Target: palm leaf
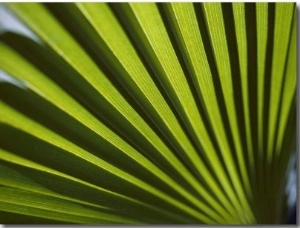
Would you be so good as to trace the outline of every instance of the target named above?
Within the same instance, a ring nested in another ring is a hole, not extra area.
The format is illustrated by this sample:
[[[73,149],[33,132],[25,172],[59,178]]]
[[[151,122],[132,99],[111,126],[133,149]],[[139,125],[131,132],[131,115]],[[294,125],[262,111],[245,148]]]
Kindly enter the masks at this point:
[[[30,36],[8,28],[0,35],[0,68],[2,73],[0,77],[0,166],[1,172],[0,223],[155,224],[235,224],[284,223],[288,208],[285,190],[290,170],[289,162],[295,150],[296,120],[296,16],[295,3],[57,3],[8,3],[1,5],[28,28]]]

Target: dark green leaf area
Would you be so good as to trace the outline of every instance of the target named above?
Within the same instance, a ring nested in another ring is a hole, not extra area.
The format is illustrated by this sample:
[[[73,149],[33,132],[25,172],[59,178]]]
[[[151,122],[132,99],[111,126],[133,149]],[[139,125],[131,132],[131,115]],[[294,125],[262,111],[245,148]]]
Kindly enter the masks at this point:
[[[41,218],[33,216],[15,213],[11,212],[7,212],[1,211],[0,216],[0,221],[5,224],[18,225],[27,225],[31,224],[40,225],[52,224],[54,225],[58,224],[62,225],[73,224],[70,222],[59,221],[51,219]]]
[[[49,191],[64,196],[70,197],[97,205],[107,207],[107,209],[100,209],[118,215],[123,216],[147,223],[155,220],[158,223],[167,223],[170,219],[174,219],[174,223],[180,223],[183,221],[187,222],[188,221],[192,222],[192,220],[187,220],[178,215],[174,216],[174,214],[152,207],[151,208],[144,204],[133,201],[128,198],[122,197],[119,195],[113,194],[104,190],[96,189],[91,186],[88,186],[70,179],[49,173],[41,171],[3,161],[0,161],[0,171],[6,173],[6,177],[1,177],[0,180],[5,182],[6,181],[16,183],[20,186],[31,188],[40,189],[46,193]],[[92,207],[93,210],[99,210],[99,208]]]
[[[0,147],[7,150],[38,163],[59,171],[70,175],[93,184],[113,191],[135,199],[140,200],[150,205],[153,205],[179,214],[183,214],[182,211],[174,207],[154,196],[140,189],[134,185],[127,182],[120,177],[113,174],[92,164],[81,158],[68,153],[62,149],[54,146],[47,142],[38,139],[24,132],[5,124],[0,124],[0,135],[2,135],[0,142]],[[190,219],[194,220],[195,219],[184,214],[186,216]]]

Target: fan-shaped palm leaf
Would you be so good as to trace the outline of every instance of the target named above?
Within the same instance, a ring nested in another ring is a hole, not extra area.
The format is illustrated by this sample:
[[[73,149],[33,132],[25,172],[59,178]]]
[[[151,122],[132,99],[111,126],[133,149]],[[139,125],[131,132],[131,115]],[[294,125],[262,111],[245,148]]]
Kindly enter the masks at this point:
[[[26,24],[34,34],[34,38],[7,31],[0,36],[0,69],[8,75],[0,81],[0,182],[0,223],[160,224],[193,223],[222,224],[283,223],[287,210],[285,189],[291,154],[295,151],[296,113],[295,99],[296,87],[296,50],[295,3],[75,3],[8,3],[3,5]]]

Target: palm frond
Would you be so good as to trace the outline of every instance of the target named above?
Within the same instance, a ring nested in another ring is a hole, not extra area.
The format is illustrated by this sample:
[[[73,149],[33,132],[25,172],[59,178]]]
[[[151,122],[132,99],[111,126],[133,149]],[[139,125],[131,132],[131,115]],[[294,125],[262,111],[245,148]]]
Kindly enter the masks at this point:
[[[296,8],[294,3],[5,3],[4,7],[27,26],[35,38],[7,30],[0,35],[0,70],[9,76],[0,76],[0,212],[0,223],[159,224],[237,224],[284,223],[288,208],[285,190],[290,169],[289,162],[296,149]]]

